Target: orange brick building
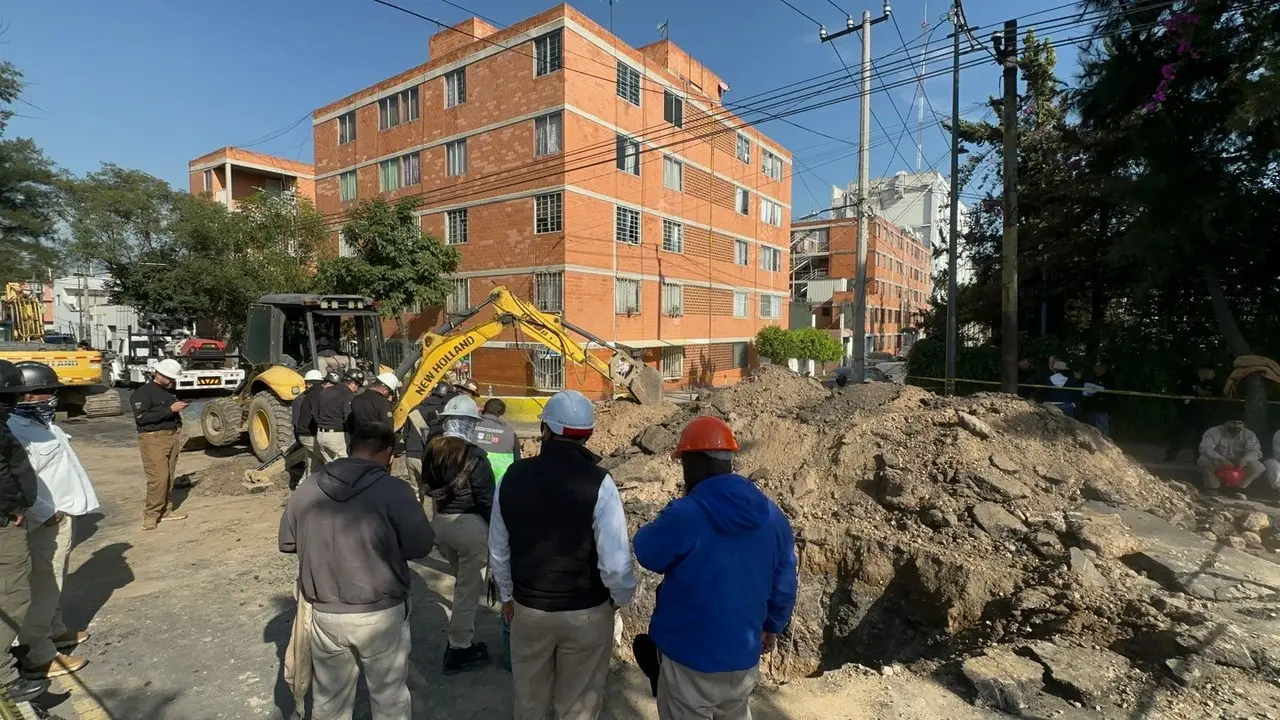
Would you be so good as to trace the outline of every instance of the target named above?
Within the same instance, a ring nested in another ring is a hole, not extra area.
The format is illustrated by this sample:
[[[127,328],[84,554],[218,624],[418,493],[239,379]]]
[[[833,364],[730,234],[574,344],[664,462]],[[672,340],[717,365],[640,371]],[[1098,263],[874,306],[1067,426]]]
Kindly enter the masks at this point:
[[[666,39],[634,49],[577,10],[564,4],[501,30],[474,17],[430,37],[428,62],[314,111],[316,207],[338,221],[345,209],[368,197],[417,197],[422,229],[459,249],[462,258],[448,310],[479,304],[499,284],[661,368],[673,386],[721,384],[737,379],[754,358],[749,345],[762,325],[785,323],[790,213],[791,154],[720,107],[721,79]],[[472,354],[471,373],[484,390],[506,395],[573,387],[598,396],[609,391],[603,378],[511,333]],[[424,311],[409,325],[412,334],[431,328],[440,314]]]
[[[209,193],[215,200],[234,210],[239,202],[261,191],[277,195],[286,192],[291,192],[315,202],[315,183],[313,167],[308,164],[232,147],[224,147],[189,162],[189,191],[193,194]]]
[[[867,352],[905,353],[916,336],[931,294],[931,251],[913,233],[892,224],[880,216],[873,216],[868,224],[867,287]],[[855,217],[797,222],[793,225],[791,247],[792,299],[795,305],[791,325],[824,327],[843,339],[848,357],[852,354],[853,309],[855,301],[858,221]]]

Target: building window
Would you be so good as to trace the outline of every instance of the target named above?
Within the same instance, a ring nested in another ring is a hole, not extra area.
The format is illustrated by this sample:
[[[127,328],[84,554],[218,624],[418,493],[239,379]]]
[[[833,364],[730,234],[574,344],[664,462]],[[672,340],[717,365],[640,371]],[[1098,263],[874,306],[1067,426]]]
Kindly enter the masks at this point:
[[[535,78],[553,73],[561,69],[562,65],[562,41],[561,30],[556,30],[535,39],[534,42],[536,63],[535,72]]]
[[[735,318],[748,318],[749,295],[745,292],[734,292],[734,297],[733,314]]]
[[[419,116],[418,95],[418,89],[414,87],[383,98],[379,100],[380,129],[385,130],[395,127],[403,123],[417,120]]]
[[[679,192],[683,192],[683,163],[672,156],[668,155],[663,157],[663,181],[666,188]]]
[[[534,384],[536,389],[546,391],[562,390],[564,385],[564,372],[563,357],[558,353],[549,349],[539,349],[534,351]]]
[[[616,137],[616,161],[617,169],[638,176],[640,172],[640,164],[639,160],[640,146],[638,141],[620,134]]]
[[[468,239],[468,226],[469,220],[468,209],[464,208],[460,209],[452,210],[446,212],[446,244],[452,245],[465,244]]]
[[[469,279],[465,278],[451,279],[451,288],[449,293],[446,298],[445,309],[447,313],[452,314],[461,313],[469,308]]]
[[[379,163],[379,186],[381,192],[388,192],[400,189],[401,177],[400,158],[394,158]]]
[[[639,245],[641,237],[641,215],[639,211],[617,205],[615,215],[615,241],[633,245]]]
[[[541,272],[535,274],[535,304],[538,309],[547,312],[563,312],[563,272]]]
[[[400,157],[402,186],[410,186],[419,184],[421,182],[420,167],[420,153],[413,153]]]
[[[663,347],[661,351],[660,366],[661,364],[661,372],[664,380],[678,380],[683,378],[683,369],[684,349],[680,346],[675,347]]]
[[[767,150],[762,149],[762,169],[765,175],[775,180],[781,181],[783,172],[783,164],[782,159],[771,152]]]
[[[465,103],[467,99],[467,92],[465,67],[448,73],[444,76],[446,88],[445,99],[446,107],[453,107]]]
[[[744,134],[738,132],[736,140],[736,154],[738,159],[749,165],[751,161],[751,146],[749,138]]]
[[[780,315],[780,308],[781,302],[778,296],[761,294],[760,299],[760,317],[763,319],[777,319]]]
[[[669,317],[679,317],[683,315],[683,286],[676,284],[662,283],[662,310],[663,314]]]
[[[446,144],[447,164],[447,176],[452,177],[460,176],[466,174],[468,165],[467,160],[467,143],[466,138],[452,142]]]
[[[641,281],[636,279],[615,278],[615,314],[630,315],[639,313],[641,308]]]
[[[760,261],[760,268],[768,272],[780,272],[780,262],[781,252],[779,249],[765,246],[761,246],[759,251]]]
[[[735,202],[737,213],[744,215],[749,215],[750,199],[750,194],[748,190],[744,188],[738,187],[735,192]]]
[[[357,196],[357,172],[354,170],[342,173],[339,177],[339,191],[340,201],[345,202],[355,200]]]
[[[748,344],[745,342],[732,343],[733,353],[733,364],[735,368],[742,369],[746,369],[748,365]]]
[[[563,208],[562,193],[558,192],[535,196],[535,233],[561,232],[562,228],[562,212]]]
[[[669,252],[679,253],[683,253],[683,226],[679,223],[664,219],[663,224],[662,249]]]
[[[356,140],[356,118],[355,111],[350,111],[338,117],[338,142],[340,146]]]
[[[735,249],[735,264],[741,266],[745,266],[749,264],[749,247],[748,242],[741,240],[735,240],[734,251]]]
[[[638,106],[640,105],[640,72],[618,59],[617,64],[617,95],[632,104]]]
[[[674,93],[667,89],[664,93],[664,120],[669,123],[677,127],[683,127],[683,113],[684,101]]]
[[[562,114],[558,112],[536,118],[535,123],[535,155],[540,156],[560,153],[562,149]]]
[[[761,220],[767,224],[781,227],[782,223],[782,208],[780,204],[761,197]]]
[[[212,169],[207,169],[203,171],[202,176],[203,192],[211,192],[213,184],[213,173]]]
[[[339,257],[355,257],[357,254],[357,249],[354,244],[348,241],[345,231],[340,230],[338,234],[338,253]]]

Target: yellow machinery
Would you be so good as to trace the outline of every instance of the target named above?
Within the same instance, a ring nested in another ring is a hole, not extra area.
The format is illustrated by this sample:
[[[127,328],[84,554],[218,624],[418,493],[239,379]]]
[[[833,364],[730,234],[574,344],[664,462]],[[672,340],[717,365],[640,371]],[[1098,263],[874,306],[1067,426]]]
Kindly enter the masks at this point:
[[[11,339],[20,342],[38,342],[44,338],[43,306],[40,300],[31,296],[21,282],[10,282],[5,285],[2,318],[9,323],[11,331]]]

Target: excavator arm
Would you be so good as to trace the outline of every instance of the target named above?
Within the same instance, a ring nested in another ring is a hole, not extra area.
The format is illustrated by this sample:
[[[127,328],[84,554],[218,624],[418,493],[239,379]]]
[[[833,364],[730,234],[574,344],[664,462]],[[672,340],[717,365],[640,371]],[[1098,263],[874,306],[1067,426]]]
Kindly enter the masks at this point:
[[[586,365],[628,391],[642,404],[660,403],[662,396],[662,377],[656,370],[633,358],[619,348],[550,313],[546,313],[512,295],[505,287],[493,289],[486,302],[450,320],[421,338],[421,351],[411,371],[402,365],[399,374],[408,376],[394,411],[394,427],[400,430],[411,411],[419,405],[452,366],[464,357],[499,335],[505,328],[514,327],[571,361]],[[608,364],[584,349],[569,334],[570,330],[614,352]],[[456,328],[486,307],[493,307],[496,317],[458,334]]]

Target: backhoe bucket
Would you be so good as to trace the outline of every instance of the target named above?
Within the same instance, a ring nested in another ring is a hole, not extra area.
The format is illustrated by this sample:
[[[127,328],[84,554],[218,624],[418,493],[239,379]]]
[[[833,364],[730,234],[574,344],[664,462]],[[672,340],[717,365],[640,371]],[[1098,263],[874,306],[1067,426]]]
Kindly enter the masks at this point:
[[[660,404],[663,400],[663,379],[661,374],[657,369],[642,363],[638,363],[624,381],[626,387],[641,405]]]

